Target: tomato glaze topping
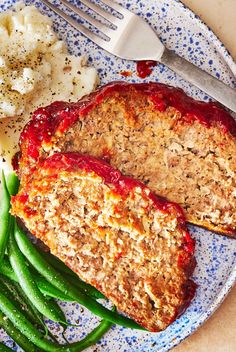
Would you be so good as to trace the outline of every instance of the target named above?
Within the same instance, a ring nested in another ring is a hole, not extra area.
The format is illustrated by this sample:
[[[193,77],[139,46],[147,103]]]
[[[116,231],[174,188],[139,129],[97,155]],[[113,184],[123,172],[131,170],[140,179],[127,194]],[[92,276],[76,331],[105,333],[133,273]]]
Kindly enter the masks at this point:
[[[120,74],[121,75],[124,77],[128,77],[132,76],[132,72],[130,71],[121,71]]]
[[[98,159],[92,156],[84,155],[77,153],[56,153],[44,160],[40,165],[41,168],[49,170],[49,175],[57,174],[58,170],[62,170],[71,172],[75,171],[79,169],[84,170],[87,172],[93,172],[99,176],[104,180],[105,184],[112,184],[116,192],[124,196],[125,196],[136,187],[139,187],[152,201],[156,208],[167,212],[171,211],[171,208],[174,208],[177,216],[184,220],[184,215],[182,210],[180,206],[175,203],[166,200],[165,198],[157,196],[147,188],[144,184],[139,181],[121,174],[120,171],[114,168],[108,163],[104,160]],[[190,235],[188,234],[188,235],[190,239]]]
[[[159,83],[143,83],[135,84],[117,81],[110,83],[100,88],[96,91],[85,97],[76,103],[56,102],[44,108],[40,108],[34,113],[31,121],[26,126],[22,132],[20,142],[22,151],[30,157],[37,160],[39,156],[39,149],[43,142],[50,143],[52,137],[57,133],[62,133],[68,129],[74,123],[88,114],[91,110],[101,103],[109,96],[114,94],[124,94],[132,90],[138,94],[147,95],[149,100],[153,103],[154,108],[159,111],[164,111],[170,106],[175,108],[180,112],[185,123],[191,123],[196,120],[208,128],[215,125],[221,126],[223,132],[229,132],[236,137],[236,123],[232,116],[218,104],[213,102],[207,103],[201,101],[197,101],[185,94],[183,90]],[[24,145],[23,141],[26,141],[26,145]]]
[[[195,294],[197,288],[197,284],[192,281],[193,280],[188,280],[185,285],[184,289],[185,291],[185,295],[184,302],[181,307],[178,308],[178,310],[176,310],[176,313],[171,320],[171,323],[177,318],[183,314],[186,310],[190,304]]]
[[[19,163],[21,156],[21,152],[17,151],[19,152],[16,152],[12,158],[11,162],[13,169],[13,170],[17,171],[19,167]]]
[[[137,75],[141,78],[145,78],[149,76],[152,73],[153,69],[157,64],[157,62],[155,61],[149,60],[145,60],[147,61],[138,61],[137,64],[136,68],[137,70]]]
[[[57,153],[40,162],[40,169],[46,170],[47,177],[58,177],[59,169],[68,172],[73,172],[79,170],[84,170],[89,173],[93,172],[102,178],[105,184],[114,186],[112,188],[115,193],[119,194],[123,197],[126,197],[134,188],[139,187],[144,195],[150,199],[154,207],[158,210],[169,213],[174,212],[174,213],[178,219],[179,226],[184,233],[180,252],[177,259],[179,267],[183,268],[187,273],[192,274],[196,264],[195,258],[193,258],[195,247],[195,240],[191,238],[186,226],[185,219],[182,209],[178,204],[169,201],[162,197],[157,196],[152,192],[141,182],[129,177],[122,175],[119,170],[115,169],[109,164],[103,160],[90,156],[77,153]]]

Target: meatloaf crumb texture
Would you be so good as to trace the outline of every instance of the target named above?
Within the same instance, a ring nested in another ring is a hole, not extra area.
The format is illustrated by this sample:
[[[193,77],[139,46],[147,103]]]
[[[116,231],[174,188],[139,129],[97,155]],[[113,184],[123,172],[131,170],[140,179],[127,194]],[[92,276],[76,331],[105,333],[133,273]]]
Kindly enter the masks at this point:
[[[30,168],[37,162],[58,151],[69,152],[77,151],[83,153],[106,159],[124,174],[140,180],[158,194],[178,203],[184,208],[187,220],[191,223],[201,225],[213,230],[234,236],[236,232],[236,141],[235,137],[236,125],[232,117],[220,107],[212,103],[195,102],[192,98],[186,96],[181,90],[158,84],[126,84],[118,83],[104,87],[76,104],[57,103],[36,112],[31,123],[24,130],[21,141],[21,155],[19,174],[23,175],[29,173]]]
[[[179,206],[157,197],[143,184],[123,176],[103,161],[73,153],[71,154],[55,154],[40,165],[22,186],[20,191],[12,200],[12,213],[20,217],[31,232],[48,245],[52,253],[62,260],[84,280],[97,288],[103,293],[123,312],[151,331],[159,331],[165,329],[188,305],[194,295],[195,285],[189,278],[195,266],[193,255],[194,243],[186,229],[183,214]]]

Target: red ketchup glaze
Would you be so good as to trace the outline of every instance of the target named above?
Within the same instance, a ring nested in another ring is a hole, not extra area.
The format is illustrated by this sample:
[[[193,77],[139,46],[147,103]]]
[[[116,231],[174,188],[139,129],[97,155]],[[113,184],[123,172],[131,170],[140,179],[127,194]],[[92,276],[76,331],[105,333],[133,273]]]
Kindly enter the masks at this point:
[[[50,175],[57,174],[59,170],[71,171],[75,171],[79,169],[85,170],[87,172],[94,172],[104,180],[105,184],[113,184],[115,191],[123,196],[125,196],[136,187],[141,188],[143,192],[147,191],[147,195],[152,201],[155,207],[168,213],[170,209],[174,207],[176,211],[177,216],[182,220],[184,220],[184,215],[182,209],[175,203],[167,201],[164,197],[160,197],[149,191],[149,189],[141,182],[129,177],[122,175],[119,170],[115,169],[109,164],[105,161],[94,157],[77,153],[57,153],[44,160],[40,166],[44,169],[48,169],[50,171]]]
[[[37,212],[29,207],[27,205],[28,199],[28,197],[29,199],[28,194],[25,193],[20,195],[14,196],[11,197],[11,198],[13,202],[16,197],[19,203],[20,202],[23,207],[24,211],[27,216],[28,217],[36,215]]]
[[[138,61],[137,64],[136,68],[137,70],[137,75],[141,78],[145,78],[149,76],[152,73],[153,69],[157,64],[157,62],[155,61],[149,60],[145,60],[147,61]]]
[[[103,160],[90,156],[77,153],[57,153],[44,160],[40,166],[44,169],[48,169],[51,176],[58,174],[58,170],[73,171],[80,169],[84,170],[87,172],[93,172],[102,178],[107,185],[113,185],[116,192],[122,196],[127,196],[129,192],[133,190],[135,187],[139,187],[152,202],[156,209],[161,210],[168,213],[174,209],[182,230],[184,231],[184,240],[182,244],[183,253],[182,251],[178,258],[178,265],[184,269],[189,267],[190,260],[194,253],[195,246],[195,242],[191,237],[187,229],[185,222],[185,217],[181,207],[177,204],[169,201],[162,197],[157,196],[152,192],[141,182],[129,177],[123,176],[119,170],[115,169],[109,164]],[[193,271],[195,265],[194,261],[191,271]]]
[[[78,120],[84,118],[89,111],[98,105],[110,95],[122,94],[132,90],[148,96],[154,107],[158,111],[165,111],[167,107],[171,106],[177,109],[182,114],[182,118],[185,122],[190,123],[197,121],[209,128],[215,125],[221,126],[223,132],[228,132],[236,137],[236,123],[232,116],[219,105],[215,103],[207,103],[195,100],[185,94],[183,90],[162,84],[158,83],[143,83],[135,84],[124,82],[113,82],[106,85],[75,103],[55,102],[47,107],[38,109],[34,114],[31,121],[27,124],[22,133],[20,141],[22,151],[30,157],[37,160],[39,155],[39,149],[43,142],[50,142],[52,137],[58,132],[63,133]],[[24,145],[24,141],[28,142]]]
[[[179,267],[183,268],[189,276],[192,274],[195,268],[196,264],[196,262],[193,256],[195,249],[195,240],[191,238],[191,237],[188,231],[185,232],[184,240],[185,240],[182,245],[182,247],[183,251],[179,253],[178,258],[178,263]]]
[[[175,209],[181,228],[184,232],[184,239],[182,245],[183,252],[181,253],[182,257],[179,256],[178,261],[179,266],[184,269],[186,265],[186,273],[192,274],[196,264],[195,258],[193,257],[195,245],[195,241],[190,237],[185,222],[185,218],[181,207],[175,203],[168,201],[164,198],[156,195],[152,192],[141,182],[122,175],[119,170],[115,169],[109,164],[103,160],[90,156],[77,153],[57,153],[42,161],[39,165],[41,170],[47,170],[47,177],[54,178],[58,178],[58,171],[61,170],[71,172],[79,170],[84,170],[87,172],[93,172],[102,178],[107,186],[111,185],[114,187],[114,191],[123,196],[125,196],[136,187],[141,188],[142,192],[151,200],[156,209],[168,212]],[[184,287],[184,303],[175,313],[171,319],[171,323],[173,321],[184,312],[189,305],[195,293],[197,285],[193,281],[188,280]],[[18,197],[22,197],[21,202],[26,203],[28,198],[27,194]],[[27,211],[27,215],[30,216],[35,215],[34,211],[31,212],[30,207]],[[115,259],[117,260],[121,257],[123,253],[118,252]],[[187,268],[188,263],[189,268]]]
[[[150,99],[154,105],[154,106],[158,111],[163,112],[167,109],[167,103],[164,98],[163,100],[163,96],[160,92],[160,94],[152,95],[150,98]]]
[[[187,252],[191,254],[193,254],[195,250],[195,242],[191,237],[189,233],[190,232],[186,232],[185,235],[185,240],[186,242],[184,248],[186,251]]]
[[[132,76],[132,72],[130,71],[121,71],[120,74],[121,75],[125,77],[129,77]]]
[[[112,153],[110,149],[106,148],[103,148],[102,153],[102,159],[109,163],[112,157]]]
[[[185,293],[184,302],[182,306],[176,311],[176,315],[173,317],[173,321],[172,322],[177,318],[183,314],[190,304],[195,295],[197,287],[197,284],[192,281],[193,280],[188,280],[184,288],[185,289]]]
[[[41,146],[42,142],[49,142],[52,137],[52,133],[56,131],[64,131],[72,124],[77,120],[77,113],[70,104],[63,102],[54,102],[49,106],[45,108],[39,108],[34,114],[31,121],[27,124],[22,133],[20,139],[20,146],[26,138],[28,142],[27,149],[27,154],[34,159],[37,159],[39,155],[38,148]]]
[[[17,195],[18,202],[19,201],[21,202],[19,203],[25,204],[28,200],[28,194],[20,194],[22,195]],[[13,199],[16,197],[14,196],[11,198]]]
[[[123,253],[124,252],[118,252],[115,256],[115,258],[113,259],[117,260],[122,257]]]
[[[32,209],[28,207],[26,207],[25,206],[24,211],[28,218],[32,216],[35,216],[37,213],[37,211]]]
[[[19,167],[19,163],[21,156],[21,152],[16,152],[11,161],[13,169],[13,170],[17,171]]]

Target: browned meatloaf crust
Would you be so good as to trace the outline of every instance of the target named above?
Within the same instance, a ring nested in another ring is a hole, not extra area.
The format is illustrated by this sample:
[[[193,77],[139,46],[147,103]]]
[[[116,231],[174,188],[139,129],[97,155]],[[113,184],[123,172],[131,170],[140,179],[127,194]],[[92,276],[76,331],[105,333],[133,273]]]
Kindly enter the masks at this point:
[[[28,173],[30,167],[38,161],[58,151],[69,152],[74,151],[108,159],[112,166],[116,167],[124,174],[140,180],[158,194],[178,203],[184,208],[187,221],[233,236],[236,232],[236,138],[236,125],[234,119],[224,110],[216,104],[196,101],[186,95],[182,90],[156,83],[140,84],[114,83],[103,87],[94,93],[73,104],[58,102],[36,111],[31,122],[27,125],[21,137],[21,145],[20,174]]]
[[[29,230],[49,246],[52,252],[62,260],[84,280],[94,286],[107,296],[121,311],[127,314],[150,331],[159,331],[165,329],[189,304],[194,294],[196,286],[189,278],[195,266],[194,253],[194,242],[187,231],[181,207],[156,196],[143,184],[130,178],[122,176],[119,171],[114,169],[107,163],[98,159],[73,153],[69,154],[55,154],[44,161],[35,171],[29,182],[25,182],[19,193],[12,200],[12,212],[23,220]]]

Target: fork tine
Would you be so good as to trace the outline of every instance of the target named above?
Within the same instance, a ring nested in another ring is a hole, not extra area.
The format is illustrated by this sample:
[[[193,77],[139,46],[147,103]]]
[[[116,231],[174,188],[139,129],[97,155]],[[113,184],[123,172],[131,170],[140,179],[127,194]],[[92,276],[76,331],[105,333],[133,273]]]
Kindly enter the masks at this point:
[[[90,9],[97,13],[99,15],[113,24],[118,18],[110,13],[109,13],[106,11],[101,7],[96,4],[92,3],[91,1],[85,0],[80,0],[81,4],[82,3]]]
[[[120,14],[124,16],[130,15],[130,11],[126,9],[125,8],[114,1],[112,0],[101,0],[101,2],[108,6],[112,9],[116,11]]]
[[[56,13],[65,20],[71,25],[87,37],[98,45],[102,47],[104,47],[104,45],[107,42],[100,37],[74,20],[69,16],[48,1],[46,0],[41,0],[44,4]]]
[[[89,15],[66,0],[60,0],[61,3],[85,20],[91,24],[97,29],[109,37],[109,33],[112,29],[109,26],[102,23],[98,20]]]

